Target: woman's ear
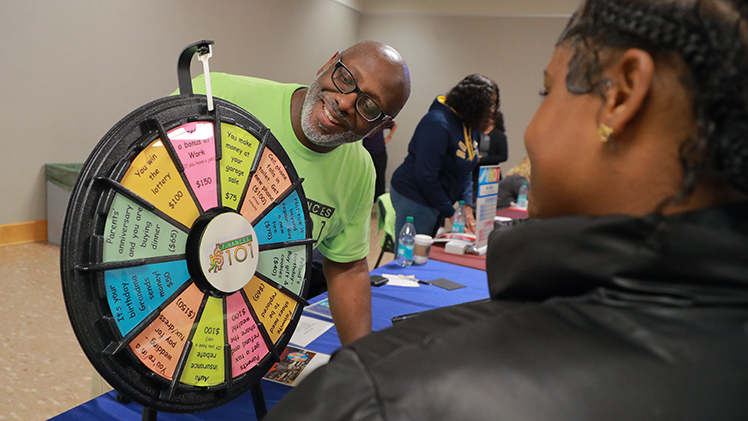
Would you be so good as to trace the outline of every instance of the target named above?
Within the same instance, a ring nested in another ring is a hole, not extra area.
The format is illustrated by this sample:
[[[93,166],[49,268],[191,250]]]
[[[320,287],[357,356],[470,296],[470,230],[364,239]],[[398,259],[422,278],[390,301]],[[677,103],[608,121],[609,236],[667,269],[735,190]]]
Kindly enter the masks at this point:
[[[620,133],[625,127],[641,110],[650,91],[654,73],[654,60],[648,52],[638,49],[629,49],[609,66],[604,75],[610,82],[604,94],[605,101],[600,117],[600,122],[610,126],[614,133]]]

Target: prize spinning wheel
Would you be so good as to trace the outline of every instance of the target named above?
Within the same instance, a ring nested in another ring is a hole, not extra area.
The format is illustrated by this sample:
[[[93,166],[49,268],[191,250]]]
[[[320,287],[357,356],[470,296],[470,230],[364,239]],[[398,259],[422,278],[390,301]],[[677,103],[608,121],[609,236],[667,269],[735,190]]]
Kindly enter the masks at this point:
[[[269,130],[256,118],[230,102],[192,94],[188,63],[195,52],[209,52],[210,40],[187,46],[179,60],[180,95],[158,99],[130,113],[109,131],[90,154],[71,195],[64,226],[61,251],[62,284],[67,310],[76,336],[92,365],[118,392],[151,410],[178,413],[198,412],[220,406],[250,389],[261,397],[260,380],[282,353],[300,318],[311,267],[311,224],[301,182],[287,155]]]

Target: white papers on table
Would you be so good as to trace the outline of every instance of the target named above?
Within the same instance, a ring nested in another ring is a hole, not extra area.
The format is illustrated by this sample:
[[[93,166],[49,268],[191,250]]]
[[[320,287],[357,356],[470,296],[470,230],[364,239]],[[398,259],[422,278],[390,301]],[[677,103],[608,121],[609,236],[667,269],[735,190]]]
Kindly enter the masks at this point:
[[[302,315],[295,331],[290,340],[290,343],[303,347],[307,346],[313,341],[323,334],[333,326],[333,323]]]
[[[419,287],[418,281],[414,275],[388,274],[382,274],[382,276],[388,279],[387,285],[393,286],[410,287]]]

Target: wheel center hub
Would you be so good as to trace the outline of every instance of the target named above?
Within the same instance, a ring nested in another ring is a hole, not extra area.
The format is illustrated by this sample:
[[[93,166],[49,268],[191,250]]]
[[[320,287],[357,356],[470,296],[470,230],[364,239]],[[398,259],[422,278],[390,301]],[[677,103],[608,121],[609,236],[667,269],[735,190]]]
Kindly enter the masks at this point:
[[[225,294],[230,294],[244,287],[252,278],[255,273],[258,262],[258,243],[254,228],[246,218],[236,212],[225,212],[216,214],[206,213],[207,221],[198,224],[200,233],[198,242],[188,253],[188,260],[192,260],[193,266],[195,258],[199,263],[199,270],[193,270],[192,275],[196,277],[195,282],[202,288]]]

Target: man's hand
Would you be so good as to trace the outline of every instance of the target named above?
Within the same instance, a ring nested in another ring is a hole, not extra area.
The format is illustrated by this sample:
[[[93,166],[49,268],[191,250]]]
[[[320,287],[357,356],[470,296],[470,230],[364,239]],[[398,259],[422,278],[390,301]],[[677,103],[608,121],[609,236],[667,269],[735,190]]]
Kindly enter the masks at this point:
[[[371,332],[371,290],[367,258],[347,263],[338,263],[324,257],[323,266],[328,288],[328,295],[332,317],[342,345],[345,345]]]

